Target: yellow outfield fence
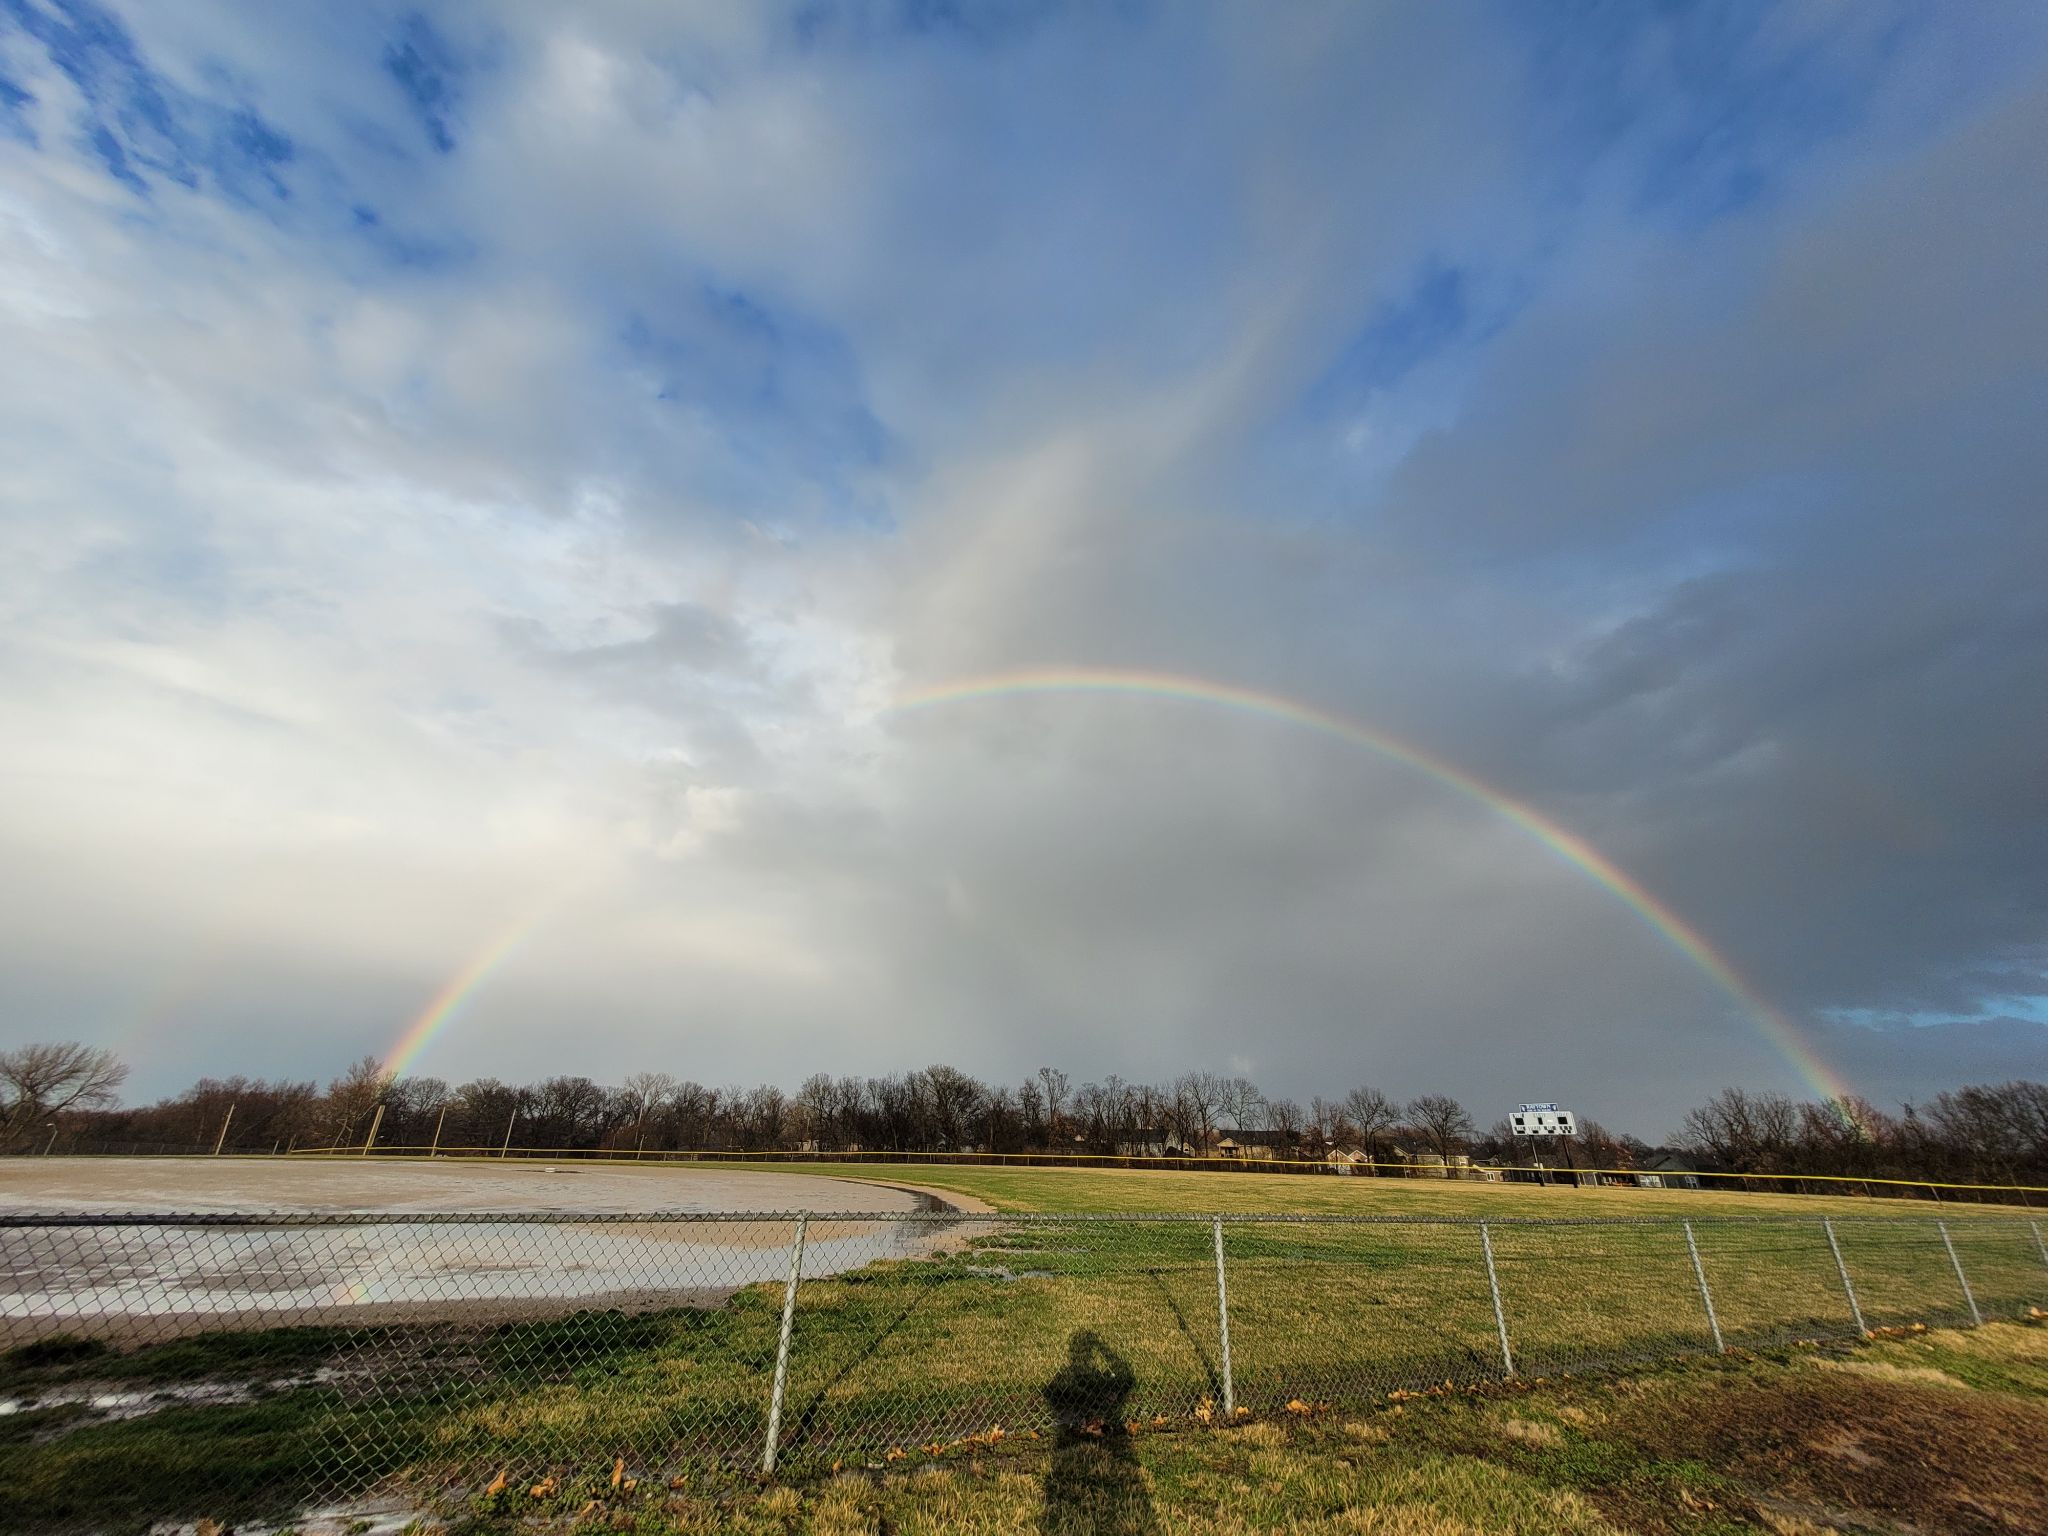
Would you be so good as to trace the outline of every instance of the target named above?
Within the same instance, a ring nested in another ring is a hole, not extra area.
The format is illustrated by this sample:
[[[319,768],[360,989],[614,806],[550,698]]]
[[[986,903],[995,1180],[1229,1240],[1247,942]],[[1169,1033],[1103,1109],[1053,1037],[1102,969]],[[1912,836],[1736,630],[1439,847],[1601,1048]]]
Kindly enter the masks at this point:
[[[382,1145],[369,1147],[360,1144],[290,1149],[285,1155],[300,1157],[377,1157],[587,1160],[647,1164],[750,1162],[991,1167],[1060,1167],[1123,1170],[1224,1172],[1552,1184],[1567,1187],[1682,1189],[1702,1187],[1697,1181],[1712,1181],[1725,1188],[1783,1194],[1863,1195],[1878,1198],[1989,1198],[2028,1205],[2048,1202],[2048,1186],[1976,1183],[1928,1179],[1805,1173],[1734,1173],[1687,1169],[1579,1169],[1456,1162],[1353,1162],[1216,1155],[1139,1155],[866,1150],[820,1151],[710,1149],[546,1148],[510,1146]]]

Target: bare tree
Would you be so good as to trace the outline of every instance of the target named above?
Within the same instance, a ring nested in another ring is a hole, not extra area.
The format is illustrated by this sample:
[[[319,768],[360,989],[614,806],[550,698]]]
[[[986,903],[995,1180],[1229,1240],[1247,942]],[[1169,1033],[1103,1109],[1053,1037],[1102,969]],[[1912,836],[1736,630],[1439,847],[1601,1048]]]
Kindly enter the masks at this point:
[[[1020,1132],[1028,1145],[1049,1146],[1049,1136],[1045,1116],[1043,1091],[1035,1080],[1026,1078],[1016,1094],[1020,1124]]]
[[[1306,1127],[1318,1144],[1318,1151],[1341,1140],[1349,1124],[1342,1105],[1319,1096],[1312,1097]]]
[[[6,1096],[0,1104],[0,1152],[13,1151],[47,1129],[58,1116],[68,1111],[107,1108],[117,1101],[117,1090],[129,1071],[109,1050],[72,1043],[41,1043],[0,1052],[0,1091]]]
[[[642,1071],[628,1076],[623,1085],[623,1094],[635,1125],[636,1151],[644,1148],[648,1118],[665,1105],[676,1089],[676,1079],[669,1073]]]
[[[1281,1145],[1275,1149],[1277,1154],[1282,1147],[1291,1148],[1298,1142],[1303,1124],[1303,1113],[1297,1101],[1283,1097],[1266,1100],[1264,1107],[1266,1129],[1271,1132]]]
[[[1939,1094],[1923,1111],[1926,1123],[1968,1167],[1990,1171],[2001,1180],[2010,1180],[2023,1165],[2048,1163],[2048,1085],[2029,1082],[2010,1082],[2000,1085],[1977,1085]]]
[[[1466,1138],[1474,1133],[1474,1124],[1469,1114],[1459,1102],[1447,1095],[1428,1094],[1410,1101],[1405,1112],[1408,1119],[1427,1139],[1432,1147],[1447,1163]]]
[[[1050,1067],[1041,1067],[1037,1073],[1038,1085],[1043,1096],[1048,1146],[1057,1148],[1059,1141],[1060,1117],[1070,1086],[1070,1079],[1064,1071]]]
[[[1260,1129],[1260,1118],[1264,1105],[1263,1095],[1256,1085],[1243,1076],[1236,1076],[1221,1084],[1217,1096],[1217,1108],[1220,1113],[1228,1115],[1234,1128],[1240,1131]]]
[[[396,1080],[376,1056],[366,1055],[354,1063],[340,1076],[331,1081],[325,1099],[326,1112],[335,1146],[353,1140],[358,1126],[366,1129],[376,1106],[385,1100]]]
[[[1751,1094],[1735,1087],[1715,1095],[1706,1105],[1686,1113],[1680,1143],[1736,1172],[1776,1172],[1786,1168],[1795,1137],[1798,1119],[1796,1105],[1783,1095],[1774,1093]]]
[[[928,1118],[928,1139],[944,1150],[968,1150],[972,1148],[986,1094],[982,1084],[965,1072],[945,1064],[934,1064],[921,1073]]]
[[[1385,1094],[1375,1088],[1361,1087],[1351,1091],[1345,1102],[1345,1109],[1360,1138],[1361,1147],[1369,1159],[1377,1161],[1379,1138],[1385,1133],[1393,1130],[1400,1120],[1400,1109]]]
[[[1173,1085],[1175,1111],[1185,1137],[1194,1150],[1201,1151],[1207,1148],[1212,1136],[1216,1115],[1220,1106],[1225,1086],[1213,1073],[1191,1072],[1182,1075]]]

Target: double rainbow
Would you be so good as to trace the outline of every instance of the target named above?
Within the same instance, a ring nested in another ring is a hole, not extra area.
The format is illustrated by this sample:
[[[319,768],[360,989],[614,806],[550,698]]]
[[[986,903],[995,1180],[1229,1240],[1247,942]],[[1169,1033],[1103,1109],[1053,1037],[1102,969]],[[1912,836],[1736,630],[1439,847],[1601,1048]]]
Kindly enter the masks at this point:
[[[1421,773],[1498,814],[1610,892],[1740,1006],[1768,1042],[1823,1101],[1840,1101],[1853,1091],[1815,1052],[1785,1015],[1773,1005],[1693,926],[1583,838],[1450,762],[1404,740],[1298,700],[1192,676],[1127,669],[1064,667],[1014,671],[956,680],[903,695],[893,707],[895,712],[922,711],[979,700],[1031,694],[1087,694],[1141,696],[1220,706],[1310,729],[1364,748]],[[383,1062],[388,1073],[403,1074],[555,904],[551,901],[502,930],[444,984],[388,1051]]]

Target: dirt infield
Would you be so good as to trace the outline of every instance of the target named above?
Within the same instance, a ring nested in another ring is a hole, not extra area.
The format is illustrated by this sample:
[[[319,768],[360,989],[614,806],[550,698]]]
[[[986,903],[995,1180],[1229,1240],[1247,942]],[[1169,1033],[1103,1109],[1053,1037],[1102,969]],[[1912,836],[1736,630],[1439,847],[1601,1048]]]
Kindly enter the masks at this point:
[[[122,1213],[479,1212],[893,1212],[929,1209],[934,1201],[968,1211],[987,1208],[971,1198],[888,1182],[705,1166],[624,1167],[458,1159],[393,1162],[354,1159],[195,1158],[11,1159],[0,1163],[0,1212]]]

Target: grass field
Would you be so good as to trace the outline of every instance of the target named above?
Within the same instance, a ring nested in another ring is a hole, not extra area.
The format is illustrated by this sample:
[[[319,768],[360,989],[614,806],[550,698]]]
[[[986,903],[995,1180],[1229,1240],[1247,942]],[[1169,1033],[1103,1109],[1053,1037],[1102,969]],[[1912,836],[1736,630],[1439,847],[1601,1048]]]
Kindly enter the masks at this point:
[[[2048,1527],[2048,1472],[2038,1451],[2048,1433],[2048,1332],[1997,1324],[1965,1334],[1939,1332],[1833,1352],[1688,1363],[1627,1376],[1386,1402],[1358,1414],[1282,1414],[1225,1430],[1166,1429],[972,1446],[766,1490],[725,1481],[623,1496],[602,1475],[537,1498],[512,1488],[470,1511],[470,1528],[481,1533],[547,1522],[652,1533],[741,1532],[746,1536],[1038,1532],[1061,1536],[1187,1531],[1226,1536],[1277,1530],[1313,1536],[1619,1536],[1620,1532],[1723,1536],[1736,1532],[2037,1532]]]
[[[1543,1185],[1420,1178],[1339,1177],[1247,1172],[1201,1172],[858,1162],[718,1164],[831,1175],[959,1192],[1003,1210],[1034,1212],[1263,1212],[1339,1215],[1491,1217],[1752,1216],[1872,1216],[2009,1220],[2048,1216],[2047,1212],[1960,1200],[1874,1199],[1859,1195],[1797,1195],[1714,1189],[1691,1190]]]
[[[1348,1412],[1277,1413],[1223,1429],[1184,1424],[1001,1439],[877,1459],[770,1487],[738,1472],[709,1469],[679,1480],[616,1477],[604,1459],[458,1498],[417,1526],[487,1536],[533,1529],[759,1536],[1044,1532],[1065,1536],[1190,1531],[1226,1536],[1281,1529],[1302,1536],[1613,1536],[1620,1532],[1705,1536],[1761,1531],[1787,1536],[1880,1531],[2033,1533],[2048,1528],[2048,1329],[1996,1323],[1970,1332],[1937,1331],[1849,1347],[1683,1361],[1623,1375],[1411,1396]],[[24,1458],[10,1429],[0,1474],[24,1529],[61,1515],[102,1530],[141,1529],[153,1516],[224,1517],[266,1505],[258,1490],[274,1479],[289,1491],[328,1424],[307,1435],[246,1422],[220,1428],[205,1445],[239,1473],[243,1496],[193,1497],[194,1468],[150,1464],[154,1484],[131,1499],[95,1500],[90,1464],[67,1467],[73,1498],[55,1502],[41,1476],[22,1481]],[[339,1534],[361,1527],[355,1509],[300,1527]]]
[[[499,1468],[544,1496],[493,1494],[488,1508],[557,1509],[594,1472],[661,1487],[673,1510],[631,1505],[654,1529],[689,1529],[712,1509],[774,1529],[872,1529],[901,1500],[995,1528],[1145,1474],[1163,1509],[1225,1476],[1246,1486],[1231,1519],[1302,1518],[1368,1485],[1463,1509],[1465,1524],[1304,1526],[1368,1530],[1603,1530],[1614,1513],[1572,1479],[1607,1477],[1625,1464],[1568,1426],[1507,1431],[1487,1415],[1527,1386],[1633,1402],[1623,1385],[1561,1387],[1562,1376],[1713,1351],[1697,1275],[1675,1214],[1690,1217],[1726,1341],[1735,1349],[1779,1350],[1855,1332],[1820,1210],[1841,1208],[1835,1231],[1871,1327],[1960,1322],[1967,1304],[1929,1208],[1862,1201],[1117,1171],[894,1167],[887,1177],[957,1191],[1033,1219],[963,1219],[947,1252],[805,1281],[799,1300],[781,1444],[793,1488],[755,1495],[740,1476],[762,1443],[782,1299],[779,1286],[750,1286],[722,1306],[429,1326],[331,1326],[190,1337],[125,1353],[48,1338],[0,1361],[0,1478],[25,1526],[136,1529],[163,1515],[246,1519],[395,1477],[401,1486],[473,1501]],[[1942,1209],[1984,1315],[2013,1321],[2048,1299],[2048,1275],[2023,1212]],[[1233,1221],[1225,1226],[1234,1389],[1248,1424],[1226,1426],[1211,1224],[1071,1220],[1078,1213],[1138,1209],[1412,1217],[1363,1223]],[[2039,1394],[2038,1332],[1999,1326],[1947,1339],[1988,1390]],[[1519,1384],[1506,1383],[1484,1252],[1473,1217],[1486,1217]],[[1401,1456],[1379,1437],[1395,1407],[1441,1427]],[[1672,1391],[1731,1391],[1725,1364],[1654,1373]],[[1528,1225],[1530,1215],[1659,1218],[1646,1224]],[[574,1225],[545,1229],[557,1262],[576,1263]],[[1864,1379],[1795,1378],[1828,1401]],[[1977,1359],[1992,1338],[2008,1340],[2009,1368]],[[148,1403],[130,1418],[95,1407],[92,1399]],[[1434,1386],[1465,1405],[1440,1422],[1446,1398],[1405,1396]],[[835,1461],[878,1469],[850,1485]],[[1461,1435],[1491,1449],[1445,1453]],[[1665,1492],[1694,1487],[1667,1468]],[[597,1511],[623,1514],[605,1486]]]

